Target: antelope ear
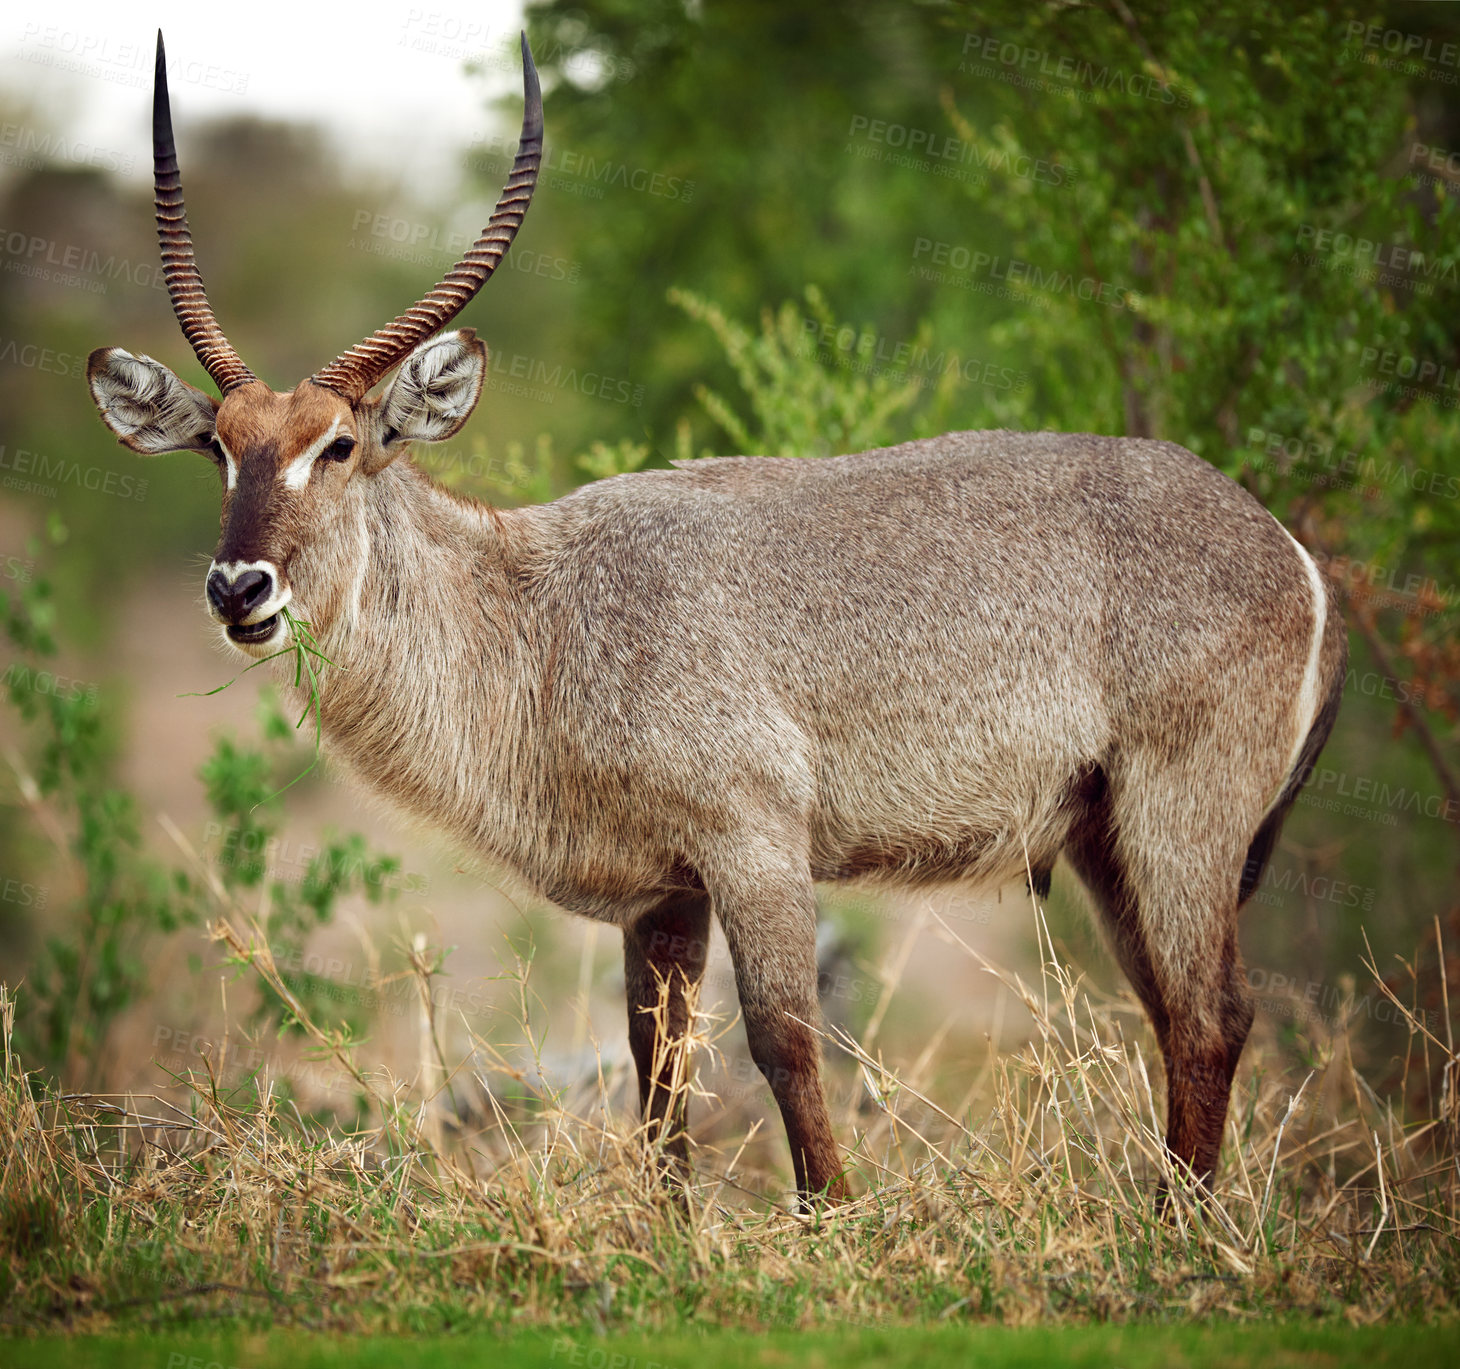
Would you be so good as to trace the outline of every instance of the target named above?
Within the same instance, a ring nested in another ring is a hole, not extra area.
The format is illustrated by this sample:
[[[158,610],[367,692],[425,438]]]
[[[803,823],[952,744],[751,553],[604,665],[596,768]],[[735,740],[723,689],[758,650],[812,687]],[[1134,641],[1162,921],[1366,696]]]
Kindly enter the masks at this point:
[[[120,348],[99,348],[89,356],[87,373],[90,392],[103,420],[125,446],[145,455],[181,450],[207,451],[214,438],[218,401],[185,382],[160,363],[144,355],[134,355]]]
[[[406,357],[379,404],[380,447],[390,459],[411,441],[437,442],[450,438],[465,424],[480,398],[487,366],[487,349],[472,329],[460,329],[429,339]]]

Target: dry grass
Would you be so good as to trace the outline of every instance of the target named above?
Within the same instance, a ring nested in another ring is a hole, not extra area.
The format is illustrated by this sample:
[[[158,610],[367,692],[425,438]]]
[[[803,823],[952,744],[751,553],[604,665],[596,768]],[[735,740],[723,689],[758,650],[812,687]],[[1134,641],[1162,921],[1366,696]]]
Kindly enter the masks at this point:
[[[1023,1050],[992,1056],[964,1098],[937,1106],[937,1040],[898,1078],[870,1052],[893,979],[862,1041],[828,1041],[862,1078],[860,1096],[843,1122],[864,1196],[808,1219],[763,1196],[768,1185],[739,1152],[698,1154],[695,1184],[680,1207],[665,1189],[616,1085],[598,1077],[552,1091],[480,1037],[462,1065],[449,1069],[428,992],[432,964],[417,947],[424,1068],[411,1088],[359,1064],[366,1052],[305,1021],[317,1052],[332,1059],[373,1109],[372,1126],[352,1132],[307,1122],[259,1087],[226,1090],[213,1067],[154,1097],[38,1096],[10,1049],[11,999],[0,989],[6,1032],[0,1124],[0,1282],[8,1327],[93,1329],[228,1315],[336,1329],[438,1330],[461,1321],[558,1329],[891,1325],[957,1318],[1107,1320],[1304,1313],[1367,1321],[1453,1317],[1458,1279],[1456,1063],[1446,981],[1439,1033],[1387,991],[1437,1085],[1427,1117],[1407,1118],[1359,1077],[1342,1020],[1323,1042],[1305,1077],[1288,1074],[1271,1042],[1255,1038],[1241,1069],[1215,1198],[1196,1195],[1168,1170],[1160,1139],[1161,1085],[1146,1032],[1129,1000],[1099,1000],[1059,965],[1045,936],[1042,979],[1032,985],[987,964],[1031,1012],[1036,1030]],[[215,932],[236,960],[288,995],[262,941],[221,922]],[[700,1020],[693,1045],[703,1057],[727,1024]],[[1164,1218],[1156,1212],[1155,1183],[1164,1176],[1176,1196]]]

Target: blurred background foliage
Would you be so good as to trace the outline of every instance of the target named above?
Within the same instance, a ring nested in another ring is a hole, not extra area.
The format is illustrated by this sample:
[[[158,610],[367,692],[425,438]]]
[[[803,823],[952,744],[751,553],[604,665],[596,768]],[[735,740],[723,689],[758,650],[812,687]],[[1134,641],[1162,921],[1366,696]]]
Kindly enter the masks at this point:
[[[464,317],[492,346],[491,389],[464,435],[417,458],[442,481],[502,503],[547,499],[584,479],[712,451],[824,455],[957,428],[1049,428],[1161,437],[1185,444],[1248,486],[1331,567],[1354,629],[1352,681],[1316,786],[1295,811],[1276,867],[1243,931],[1251,963],[1326,985],[1355,970],[1365,928],[1383,967],[1456,918],[1460,549],[1460,96],[1442,46],[1460,40],[1451,6],[1215,3],[785,3],[781,0],[567,0],[529,6],[527,28],[545,80],[548,160],[532,212],[505,267]],[[113,446],[84,392],[84,356],[103,343],[149,352],[206,387],[178,333],[162,289],[148,196],[104,171],[48,162],[9,166],[0,194],[6,234],[80,250],[93,269],[37,275],[28,249],[0,262],[0,438],[9,472],[40,455],[81,471],[47,496],[0,488],[0,550],[9,598],[43,575],[56,633],[104,672],[114,602],[156,568],[196,563],[211,547],[218,488],[210,465],[179,456],[144,463]],[[233,343],[263,379],[284,389],[418,297],[476,232],[511,160],[520,105],[512,96],[467,156],[467,195],[451,205],[414,204],[393,184],[345,182],[315,131],[245,120],[182,130],[184,187],[210,297]],[[0,859],[17,880],[37,879],[47,857],[17,792],[7,795]],[[14,900],[0,904],[6,972],[37,954],[38,918]],[[1099,958],[1062,880],[1054,902],[1057,927],[1081,958]],[[104,468],[147,482],[141,498],[97,493],[84,474]],[[96,729],[96,765],[127,719],[121,707]],[[53,512],[67,540],[47,549],[33,539]],[[1420,39],[1419,56],[1391,52],[1387,32]]]

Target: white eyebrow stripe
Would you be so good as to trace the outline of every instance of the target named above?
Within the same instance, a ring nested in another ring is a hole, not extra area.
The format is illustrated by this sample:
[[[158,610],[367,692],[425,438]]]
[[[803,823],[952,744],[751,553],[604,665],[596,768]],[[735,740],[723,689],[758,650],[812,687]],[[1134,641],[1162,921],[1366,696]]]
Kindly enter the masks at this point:
[[[220,436],[215,431],[214,438],[225,459],[226,473],[226,487],[230,492],[236,488],[238,481],[238,464],[236,459],[223,442]]]
[[[334,439],[339,429],[340,420],[337,416],[330,426],[318,439],[291,461],[285,469],[281,478],[287,489],[298,490],[304,488],[308,481],[313,464],[322,452]]]

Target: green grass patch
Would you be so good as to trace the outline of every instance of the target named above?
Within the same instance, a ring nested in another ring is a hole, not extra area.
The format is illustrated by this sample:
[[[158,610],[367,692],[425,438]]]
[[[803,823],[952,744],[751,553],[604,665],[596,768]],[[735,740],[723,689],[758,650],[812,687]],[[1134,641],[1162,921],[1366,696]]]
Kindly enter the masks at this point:
[[[736,1331],[644,1337],[583,1337],[466,1333],[422,1338],[330,1336],[302,1332],[62,1338],[51,1336],[7,1344],[3,1358],[14,1369],[50,1369],[57,1363],[96,1369],[245,1369],[249,1366],[288,1365],[295,1369],[353,1366],[357,1369],[437,1369],[448,1362],[452,1369],[692,1369],[837,1369],[848,1365],[930,1369],[976,1364],[982,1369],[1113,1369],[1191,1369],[1209,1365],[1232,1369],[1328,1369],[1339,1366],[1418,1366],[1453,1364],[1460,1355],[1460,1327],[1407,1324],[1357,1327],[1287,1321],[1263,1325],[975,1326],[755,1334]]]

